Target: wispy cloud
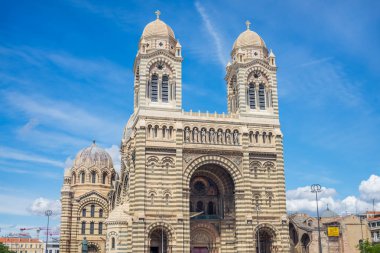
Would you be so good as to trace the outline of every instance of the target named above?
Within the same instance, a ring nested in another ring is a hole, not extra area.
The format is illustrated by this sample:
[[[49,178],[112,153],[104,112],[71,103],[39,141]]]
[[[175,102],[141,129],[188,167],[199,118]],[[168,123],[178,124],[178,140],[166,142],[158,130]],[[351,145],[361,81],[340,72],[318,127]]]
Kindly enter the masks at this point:
[[[29,203],[31,202],[29,198],[25,197],[21,197],[18,195],[4,194],[0,194],[0,203],[4,203],[0,206],[0,213],[5,214],[16,215],[20,215],[25,216],[30,214],[27,210]]]
[[[332,57],[328,57],[316,60],[314,59],[310,60],[310,55],[306,54],[297,55],[297,52],[302,50],[294,48],[294,50],[287,51],[294,56],[289,58],[294,67],[289,69],[290,64],[286,66],[288,68],[279,73],[279,79],[283,79],[280,89],[280,95],[284,98],[303,102],[307,105],[316,107],[336,105],[339,103],[344,106],[350,108],[365,105],[362,95],[359,82],[356,82],[349,78],[344,68],[338,61],[334,61]],[[300,65],[299,62],[305,62]]]
[[[195,4],[197,10],[201,17],[203,22],[206,27],[207,30],[213,41],[218,59],[220,64],[221,64],[224,70],[225,67],[227,62],[227,58],[224,52],[223,44],[222,39],[220,36],[220,34],[212,23],[210,17],[208,16],[206,11],[204,7],[197,1]]]
[[[329,61],[333,59],[333,57],[324,57],[326,58],[318,59],[314,60],[303,63],[298,66],[302,67],[306,67],[322,63]]]
[[[69,131],[73,133],[85,135],[90,135],[103,138],[109,137],[114,135],[114,133],[119,131],[120,125],[111,120],[107,121],[107,119],[99,115],[95,115],[70,103],[62,101],[50,99],[42,96],[29,94],[28,96],[15,92],[7,92],[3,94],[7,103],[15,110],[23,113],[29,118],[35,119],[39,122],[54,129],[59,129],[66,132]],[[17,102],[19,101],[24,101],[21,103]]]
[[[21,161],[32,162],[51,165],[55,167],[59,167],[63,168],[64,164],[63,162],[58,161],[54,160],[34,154],[28,153],[14,149],[6,147],[1,147],[0,145],[0,158],[7,160],[12,160]]]
[[[56,173],[48,171],[37,171],[33,169],[20,169],[16,168],[4,167],[4,165],[0,165],[0,171],[8,173],[18,174],[27,175],[31,175],[36,177],[40,177],[52,179],[61,179],[62,177],[63,176],[59,173]]]

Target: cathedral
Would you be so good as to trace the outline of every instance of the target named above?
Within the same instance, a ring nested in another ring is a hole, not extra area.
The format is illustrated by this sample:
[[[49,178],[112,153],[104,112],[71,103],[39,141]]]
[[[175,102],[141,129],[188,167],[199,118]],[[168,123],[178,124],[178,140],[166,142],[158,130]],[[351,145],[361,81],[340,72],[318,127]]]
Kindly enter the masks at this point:
[[[186,111],[182,110],[182,48],[171,27],[161,20],[159,11],[156,11],[157,18],[145,26],[138,44],[138,50],[134,63],[134,111],[125,127],[120,146],[121,160],[120,172],[115,171],[110,155],[95,142],[78,153],[72,167],[65,171],[61,195],[62,207],[60,249],[61,253],[82,253],[82,242],[86,237],[89,253],[262,253],[289,252],[289,226],[286,214],[285,184],[283,152],[283,138],[279,121],[278,100],[275,57],[258,34],[250,29],[250,22],[246,23],[246,29],[237,38],[232,47],[230,62],[226,66],[227,103],[228,112],[223,114]]]

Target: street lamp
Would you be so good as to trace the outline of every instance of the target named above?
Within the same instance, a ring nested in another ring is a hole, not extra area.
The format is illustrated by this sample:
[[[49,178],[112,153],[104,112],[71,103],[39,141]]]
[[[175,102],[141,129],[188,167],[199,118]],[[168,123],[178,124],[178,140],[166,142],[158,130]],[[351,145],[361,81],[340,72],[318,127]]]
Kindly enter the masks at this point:
[[[49,219],[52,214],[53,214],[52,210],[46,210],[45,213],[45,217],[46,215],[48,219],[47,222],[47,228],[46,232],[47,230],[46,240],[45,249],[45,253],[48,253],[48,248],[47,250],[48,245],[49,229]]]
[[[257,241],[258,253],[260,253],[260,237],[259,233],[260,233],[259,229],[258,225],[259,227],[259,219],[258,214],[260,210],[260,204],[257,202],[256,201],[255,208],[256,206],[257,220]]]
[[[314,193],[315,193],[316,197],[317,212],[318,226],[318,239],[319,249],[319,253],[322,253],[321,237],[320,230],[320,220],[319,216],[318,199],[318,192],[321,192],[321,185],[317,184],[313,184],[312,186],[311,184],[311,192]]]

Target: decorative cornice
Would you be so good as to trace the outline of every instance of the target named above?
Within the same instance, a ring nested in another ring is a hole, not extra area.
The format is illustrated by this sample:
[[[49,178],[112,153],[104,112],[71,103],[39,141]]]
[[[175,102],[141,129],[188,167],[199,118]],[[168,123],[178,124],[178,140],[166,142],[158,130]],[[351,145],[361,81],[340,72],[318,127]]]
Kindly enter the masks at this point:
[[[241,151],[237,151],[225,150],[226,151],[207,149],[198,148],[194,149],[186,148],[184,149],[183,150],[183,154],[187,154],[186,153],[190,154],[209,155],[220,155],[220,156],[224,155],[243,156],[243,154]]]
[[[259,159],[272,160],[276,160],[277,156],[276,154],[272,153],[256,152],[251,152],[249,155],[250,158],[253,159]]]
[[[147,153],[151,152],[156,153],[169,154],[167,153],[172,154],[176,154],[176,149],[165,148],[157,147],[146,147],[146,149],[145,149]]]

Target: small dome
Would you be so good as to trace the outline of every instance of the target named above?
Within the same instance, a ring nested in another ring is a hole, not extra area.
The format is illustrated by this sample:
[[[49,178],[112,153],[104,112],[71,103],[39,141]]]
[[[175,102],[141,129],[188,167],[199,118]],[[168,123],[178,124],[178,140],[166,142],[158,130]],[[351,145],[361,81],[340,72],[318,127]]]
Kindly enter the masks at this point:
[[[173,31],[172,28],[165,23],[157,17],[157,18],[155,21],[151,22],[145,26],[145,27],[142,34],[142,39],[155,36],[156,37],[166,37],[168,36],[174,39],[175,39],[175,36]]]
[[[106,221],[106,223],[118,222],[122,222],[122,221],[126,222],[130,222],[132,219],[130,215],[128,214],[129,210],[129,205],[128,203],[124,203],[123,205],[116,206],[110,213]]]
[[[266,47],[264,40],[255,32],[250,30],[248,27],[247,30],[241,33],[238,37],[234,43],[233,48],[233,50],[251,46],[253,46],[258,47],[256,46],[262,47]]]
[[[339,215],[333,211],[330,210],[328,206],[327,205],[327,209],[321,213],[320,217],[323,218],[331,218],[338,217]]]
[[[74,162],[74,167],[82,167],[89,168],[93,166],[96,166],[102,168],[106,167],[108,168],[112,168],[113,164],[111,156],[103,149],[97,146],[94,141],[92,145],[88,147],[81,150],[77,155]]]
[[[64,171],[64,177],[71,177],[71,172],[72,172],[70,168],[66,168]]]

